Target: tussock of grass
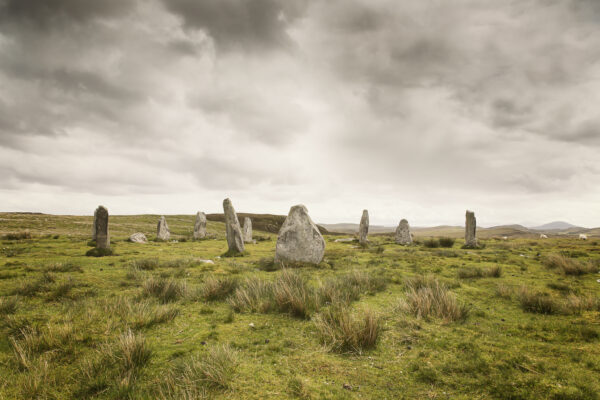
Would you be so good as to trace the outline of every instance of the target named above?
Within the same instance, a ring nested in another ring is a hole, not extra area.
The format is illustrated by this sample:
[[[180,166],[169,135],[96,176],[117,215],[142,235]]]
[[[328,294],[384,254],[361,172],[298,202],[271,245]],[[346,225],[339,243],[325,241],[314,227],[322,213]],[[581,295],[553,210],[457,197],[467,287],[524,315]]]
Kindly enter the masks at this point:
[[[432,276],[421,277],[423,276],[410,279],[406,281],[406,299],[400,303],[401,310],[408,312],[414,315],[418,318],[428,319],[433,317],[442,319],[446,322],[461,321],[465,320],[469,313],[469,308],[465,305],[458,302],[454,294],[447,289],[447,287]]]
[[[5,316],[3,315],[7,315],[14,314],[15,313],[18,307],[19,302],[18,297],[14,296],[16,297],[1,297],[0,300],[0,315]]]
[[[144,366],[150,361],[153,353],[147,344],[143,334],[135,334],[130,330],[129,330],[120,335],[115,345],[111,347],[107,353],[107,356],[113,360],[119,367],[123,371],[131,371],[142,368]]]
[[[550,254],[542,260],[543,265],[550,269],[558,270],[567,275],[582,275],[590,273],[595,273],[599,271],[599,267],[593,263],[586,261],[581,261],[566,257],[560,254]]]
[[[504,284],[498,284],[496,288],[496,295],[502,298],[511,299],[514,291],[513,288]]]
[[[199,295],[203,300],[208,301],[224,300],[236,290],[239,284],[237,279],[230,277],[221,277],[219,278],[210,276],[205,279],[199,291]]]
[[[85,256],[92,257],[102,257],[115,255],[113,249],[109,248],[98,248],[96,247],[89,250],[85,253]]]
[[[429,248],[438,248],[440,247],[440,243],[437,239],[431,238],[423,241],[423,243],[424,247]]]
[[[22,281],[17,287],[12,290],[11,294],[27,297],[32,297],[36,296],[39,292],[47,290],[49,284],[55,281],[54,275],[46,272],[41,275],[38,279],[31,281]]]
[[[151,277],[142,284],[143,294],[147,296],[152,296],[158,299],[162,303],[174,302],[184,297],[187,293],[187,286],[185,281],[180,281],[169,278],[170,279]]]
[[[74,263],[70,262],[66,262],[64,263],[56,263],[48,265],[43,268],[43,271],[47,272],[56,273],[74,272],[83,273],[83,269],[78,265]]]
[[[19,369],[24,370],[31,370],[36,364],[40,355],[45,352],[58,349],[65,349],[73,339],[74,335],[74,330],[73,325],[69,323],[59,325],[48,325],[42,329],[29,325],[25,326],[21,328],[18,335],[10,337],[9,341],[13,350],[13,355]]]
[[[228,302],[236,312],[256,312],[265,313],[271,311],[273,307],[273,286],[271,282],[256,278],[248,278],[242,286],[238,287],[232,296],[228,300]]]
[[[159,267],[159,262],[158,258],[147,258],[145,259],[137,259],[130,262],[130,267],[131,265],[132,270],[153,270]]]
[[[132,311],[133,327],[137,329],[148,328],[158,324],[172,321],[179,314],[179,310],[175,307],[171,305],[162,305],[154,306],[146,302],[143,302],[132,308]]]
[[[454,246],[455,242],[456,239],[448,237],[442,237],[438,239],[439,245],[441,247],[447,248],[451,248]]]
[[[502,268],[499,266],[496,266],[487,268],[474,267],[470,267],[462,268],[458,270],[458,277],[461,279],[470,279],[488,277],[499,278],[502,274]]]
[[[266,258],[262,258],[257,262],[259,270],[267,271],[269,272],[279,270],[282,268],[281,263],[276,263],[272,257],[264,257]]]
[[[31,233],[27,230],[26,231],[18,232],[8,233],[2,236],[3,241],[4,240],[23,240],[32,239],[33,237]]]
[[[296,272],[288,269],[284,269],[278,278],[274,283],[273,288],[273,295],[278,311],[284,313],[288,313],[296,317],[307,318],[316,307],[318,307],[314,290],[309,286],[304,278]]]
[[[167,376],[161,379],[158,390],[160,398],[165,399],[189,399],[204,398],[209,396],[209,390],[219,390],[228,388],[235,375],[237,364],[237,352],[227,345],[215,345],[207,348],[206,352],[200,355],[193,355],[184,359],[180,359],[176,361]]]
[[[365,272],[355,270],[348,274],[328,279],[319,287],[318,292],[321,303],[349,303],[358,300],[361,294],[367,293],[372,294],[384,290],[388,284],[383,277],[376,277]]]
[[[540,292],[529,288],[523,285],[518,292],[518,298],[524,311],[543,314],[556,314],[561,311],[561,307],[558,301],[556,300],[547,293]]]
[[[74,281],[70,278],[58,283],[54,286],[48,295],[47,300],[50,301],[55,301],[70,297],[71,291],[76,285]]]
[[[374,348],[376,344],[382,329],[380,319],[371,310],[366,310],[360,313],[352,314],[347,306],[338,304],[326,309],[314,317],[314,325],[322,343],[326,345],[331,351],[343,353],[345,352],[360,353],[367,349]]]

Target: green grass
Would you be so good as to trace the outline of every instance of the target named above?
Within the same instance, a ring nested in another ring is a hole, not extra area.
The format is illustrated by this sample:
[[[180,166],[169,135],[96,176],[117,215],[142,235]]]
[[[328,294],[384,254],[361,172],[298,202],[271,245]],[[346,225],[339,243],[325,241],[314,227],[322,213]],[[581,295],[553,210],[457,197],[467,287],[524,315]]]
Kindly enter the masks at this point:
[[[284,398],[343,399],[388,398],[595,399],[600,391],[600,274],[600,250],[597,243],[566,238],[497,240],[482,238],[479,250],[460,249],[464,242],[460,237],[450,244],[447,231],[430,238],[436,245],[398,246],[387,235],[371,235],[369,249],[355,248],[326,236],[327,250],[320,266],[274,264],[275,233],[255,232],[264,239],[248,245],[243,257],[218,258],[228,250],[222,222],[208,221],[209,239],[180,241],[192,235],[195,215],[166,216],[175,242],[153,242],[158,215],[110,216],[111,243],[117,251],[110,257],[87,257],[92,217],[15,214],[1,214],[0,235],[0,398],[188,399],[199,398],[279,399]],[[151,241],[145,245],[126,242],[132,232],[143,232]]]

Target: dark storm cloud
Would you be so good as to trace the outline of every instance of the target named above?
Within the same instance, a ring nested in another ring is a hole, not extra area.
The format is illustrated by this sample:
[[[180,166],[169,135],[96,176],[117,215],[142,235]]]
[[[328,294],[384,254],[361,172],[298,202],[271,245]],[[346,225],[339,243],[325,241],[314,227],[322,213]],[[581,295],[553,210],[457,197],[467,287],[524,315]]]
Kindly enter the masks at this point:
[[[204,0],[200,1],[192,0],[163,0],[166,7],[181,16],[188,27],[205,30],[214,40],[218,49],[233,50],[237,49],[254,50],[262,50],[274,48],[285,48],[291,44],[290,38],[286,32],[289,25],[303,12],[306,2],[302,0]]]

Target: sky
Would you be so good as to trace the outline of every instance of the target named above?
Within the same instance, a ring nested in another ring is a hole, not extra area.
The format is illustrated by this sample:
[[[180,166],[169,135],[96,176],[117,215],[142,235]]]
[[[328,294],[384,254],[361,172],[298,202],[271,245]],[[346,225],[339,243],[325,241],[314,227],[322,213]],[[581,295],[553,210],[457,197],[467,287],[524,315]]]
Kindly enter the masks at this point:
[[[238,212],[286,214],[292,205],[305,203],[313,220],[324,223],[359,222],[363,208],[369,210],[371,224],[395,225],[404,217],[415,227],[464,223],[465,209],[475,210],[479,226],[519,223],[531,226],[561,219],[587,228],[600,225],[600,0],[12,0],[0,0],[0,210],[89,215],[102,203],[114,214],[222,212],[222,200],[229,196]]]

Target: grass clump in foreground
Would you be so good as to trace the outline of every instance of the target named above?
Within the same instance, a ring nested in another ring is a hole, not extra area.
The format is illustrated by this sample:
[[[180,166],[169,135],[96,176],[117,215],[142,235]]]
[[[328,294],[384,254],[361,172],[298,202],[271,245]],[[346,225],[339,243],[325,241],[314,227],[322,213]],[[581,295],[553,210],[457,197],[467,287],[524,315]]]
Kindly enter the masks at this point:
[[[162,378],[158,386],[159,399],[192,399],[210,397],[210,390],[220,390],[228,388],[235,375],[238,362],[237,352],[227,345],[211,345],[202,355],[194,355],[175,361],[166,378]]]
[[[144,296],[149,296],[157,298],[162,303],[167,303],[176,301],[187,295],[187,285],[185,281],[180,281],[170,278],[150,277],[143,283],[142,288]]]
[[[18,297],[14,296],[16,297],[4,297],[0,298],[0,316],[13,314],[16,312],[18,305],[19,302]]]
[[[332,351],[343,353],[348,352],[361,354],[364,350],[370,349],[375,347],[382,329],[380,318],[368,309],[358,313],[352,313],[347,305],[343,304],[335,304],[319,313],[314,318],[314,325],[321,341],[325,345]]]
[[[462,268],[458,270],[458,277],[462,279],[471,279],[487,277],[499,278],[502,274],[502,268],[499,266],[496,266],[487,268],[474,267],[470,267]]]
[[[231,277],[222,277],[218,278],[213,276],[208,276],[205,280],[199,292],[199,297],[206,301],[224,300],[236,290],[238,286],[238,280]]]
[[[599,267],[588,261],[581,261],[566,257],[560,254],[550,254],[543,259],[542,263],[548,268],[554,270],[558,270],[566,275],[582,275],[590,273],[595,273],[599,271]]]
[[[469,307],[459,302],[451,291],[447,288],[445,284],[440,283],[435,277],[431,276],[419,276],[409,279],[405,282],[406,290],[406,298],[400,302],[400,309],[414,315],[418,318],[429,319],[434,317],[439,318],[446,322],[463,321],[466,319],[469,313]]]
[[[96,247],[89,250],[85,253],[86,256],[91,257],[101,257],[110,256],[114,255],[114,252],[112,248],[98,248]]]

